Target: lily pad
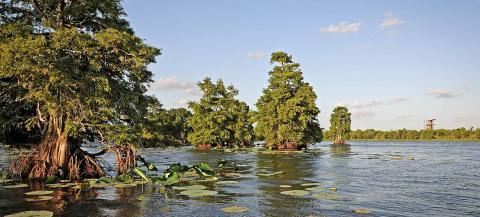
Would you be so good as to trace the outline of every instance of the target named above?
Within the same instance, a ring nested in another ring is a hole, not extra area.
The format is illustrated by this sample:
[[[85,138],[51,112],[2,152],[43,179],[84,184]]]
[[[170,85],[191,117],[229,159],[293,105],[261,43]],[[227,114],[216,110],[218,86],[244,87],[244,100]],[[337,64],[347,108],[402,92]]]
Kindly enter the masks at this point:
[[[138,185],[134,183],[127,184],[123,183],[118,183],[112,186],[115,186],[113,187],[120,188],[126,188],[135,187]]]
[[[188,190],[180,192],[181,195],[185,195],[191,197],[197,197],[208,196],[215,195],[219,192],[215,191],[207,190],[191,189],[193,190]]]
[[[332,188],[328,188],[328,190],[335,191],[337,191],[337,188],[335,187],[330,187]]]
[[[358,208],[360,209],[354,209],[353,212],[357,214],[368,214],[372,212],[371,210],[363,208]]]
[[[4,217],[52,217],[53,215],[53,213],[49,211],[23,211],[25,212],[14,213],[14,214],[7,215]]]
[[[233,206],[229,207],[221,208],[223,209],[221,210],[227,213],[240,213],[245,212],[249,210],[247,207]]]
[[[301,186],[317,186],[321,184],[319,183],[305,183],[301,184]]]
[[[109,183],[94,183],[96,184],[92,184],[91,183],[90,188],[106,188],[112,185],[108,184]]]
[[[413,156],[409,156],[408,158],[407,156],[407,160],[415,160]]]
[[[318,186],[314,187],[312,187],[304,189],[307,191],[321,191],[325,190],[325,188]]]
[[[323,193],[316,193],[311,196],[315,198],[317,199],[326,200],[338,200],[340,197],[338,195],[331,193],[327,193],[321,192]]]
[[[172,187],[172,189],[179,190],[202,190],[206,189],[206,187],[202,185],[193,185],[191,186],[176,186]]]
[[[34,191],[30,192],[26,192],[25,195],[30,196],[39,196],[50,195],[54,193],[54,191]]]
[[[46,184],[45,186],[49,188],[66,188],[76,185],[75,183],[67,183],[65,184]]]
[[[290,188],[293,186],[289,185],[281,185],[278,187],[283,188]]]
[[[6,179],[4,180],[0,180],[0,183],[6,183],[11,182],[14,180]]]
[[[219,181],[215,183],[221,185],[226,185],[238,183],[238,181]]]
[[[291,191],[286,191],[280,192],[281,194],[293,196],[304,196],[309,194],[309,192],[308,191],[300,190],[289,190]]]
[[[39,197],[31,198],[26,198],[24,199],[29,202],[33,202],[46,201],[51,200],[55,197],[51,196],[37,196]]]
[[[4,188],[9,189],[18,188],[22,188],[29,187],[29,185],[25,184],[15,184],[17,185],[1,186]]]

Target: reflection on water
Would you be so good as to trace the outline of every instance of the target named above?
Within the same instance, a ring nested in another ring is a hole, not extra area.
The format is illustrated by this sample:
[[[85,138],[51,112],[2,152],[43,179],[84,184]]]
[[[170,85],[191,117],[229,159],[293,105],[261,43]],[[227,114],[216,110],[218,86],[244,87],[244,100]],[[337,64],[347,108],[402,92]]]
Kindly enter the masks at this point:
[[[331,156],[336,157],[346,157],[350,156],[351,152],[351,146],[348,144],[334,144],[330,145],[330,150]]]
[[[230,216],[222,212],[221,208],[234,205],[248,207],[249,211],[238,216],[351,216],[354,208],[366,208],[374,211],[367,216],[480,216],[480,145],[475,142],[355,142],[350,145],[331,145],[327,143],[317,144],[304,153],[282,154],[201,152],[184,149],[169,149],[165,150],[151,149],[142,150],[142,155],[151,161],[156,162],[160,170],[166,169],[169,164],[176,162],[190,165],[200,162],[206,162],[215,166],[218,160],[234,160],[239,167],[235,175],[220,178],[239,182],[227,185],[219,185],[212,182],[200,183],[210,190],[219,191],[216,196],[194,198],[178,195],[179,191],[154,185],[146,185],[129,188],[117,188],[93,189],[86,191],[71,189],[55,189],[54,200],[39,202],[26,202],[24,192],[45,189],[42,185],[34,184],[24,189],[8,189],[0,188],[0,216],[26,210],[51,210],[58,216],[123,216],[127,217],[146,216]],[[313,182],[321,183],[321,187],[339,189],[331,194],[339,196],[338,200],[315,199],[311,194],[301,197],[284,195],[279,193],[288,190],[303,190],[308,188],[300,184]],[[0,165],[5,167],[9,159],[17,154],[10,151],[1,150]],[[403,156],[402,160],[393,160],[391,156]],[[114,165],[114,158],[107,156],[110,164]],[[291,188],[280,188],[280,185],[291,185]],[[414,156],[414,160],[407,160],[407,156]]]

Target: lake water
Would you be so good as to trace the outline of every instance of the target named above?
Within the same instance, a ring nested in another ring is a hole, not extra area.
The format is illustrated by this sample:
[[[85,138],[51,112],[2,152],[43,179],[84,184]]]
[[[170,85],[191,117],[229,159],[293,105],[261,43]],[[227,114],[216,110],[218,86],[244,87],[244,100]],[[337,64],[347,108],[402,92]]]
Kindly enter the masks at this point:
[[[201,183],[211,190],[218,191],[218,195],[195,198],[179,195],[177,191],[169,189],[163,191],[160,186],[148,185],[122,189],[110,188],[79,192],[72,189],[56,190],[53,200],[41,202],[26,202],[24,193],[28,191],[42,189],[42,186],[33,186],[23,189],[0,189],[0,216],[26,210],[49,210],[60,216],[225,216],[416,216],[480,216],[480,142],[378,142],[356,141],[347,146],[334,146],[326,142],[314,145],[306,153],[284,154],[201,152],[188,149],[145,149],[141,151],[143,157],[156,163],[161,172],[170,164],[177,162],[188,165],[200,162],[207,162],[214,166],[221,159],[231,160],[240,166],[240,178],[221,178],[221,180],[235,180],[239,182],[228,185],[218,185],[213,182]],[[337,195],[339,200],[328,200],[316,199],[311,194],[299,197],[286,195],[279,193],[288,190],[301,190],[312,186],[301,186],[302,183],[320,182],[322,187],[329,188],[334,187],[338,189],[327,193]],[[249,211],[239,214],[228,214],[223,212],[222,208],[233,205],[247,207]],[[363,215],[355,214],[351,211],[358,208],[365,208],[371,210],[371,214]],[[7,156],[11,155],[10,151],[0,150],[3,157],[0,163],[5,166]],[[273,176],[258,176],[260,173],[284,172]],[[107,155],[107,161],[114,165],[113,157]],[[281,188],[280,185],[291,185],[291,188]]]

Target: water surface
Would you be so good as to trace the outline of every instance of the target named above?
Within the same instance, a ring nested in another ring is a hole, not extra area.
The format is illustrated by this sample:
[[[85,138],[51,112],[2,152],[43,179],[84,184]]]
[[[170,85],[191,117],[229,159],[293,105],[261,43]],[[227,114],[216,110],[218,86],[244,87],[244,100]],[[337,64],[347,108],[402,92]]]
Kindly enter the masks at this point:
[[[212,152],[201,152],[188,149],[141,149],[141,154],[147,159],[155,162],[162,172],[169,164],[177,162],[188,165],[200,162],[207,162],[214,166],[219,159],[233,160],[240,166],[237,178],[220,178],[224,180],[235,180],[239,182],[229,185],[218,185],[214,183],[203,183],[208,189],[218,191],[220,195],[197,198],[190,198],[168,188],[165,192],[160,186],[148,185],[123,189],[110,188],[80,192],[70,189],[56,190],[54,200],[42,202],[27,202],[24,195],[26,191],[37,190],[44,187],[36,185],[23,189],[0,189],[0,216],[26,210],[49,210],[60,216],[266,216],[349,216],[356,215],[352,211],[357,208],[365,208],[372,211],[368,216],[480,216],[480,142],[378,142],[358,141],[346,146],[334,146],[326,142],[314,145],[306,153],[288,154],[265,154],[246,152],[234,153]],[[300,190],[308,188],[300,184],[313,182],[320,183],[324,188],[335,187],[339,200],[322,200],[313,198],[311,194],[303,197],[296,197],[280,194],[284,190]],[[250,208],[247,212],[239,214],[226,214],[220,209],[234,205]],[[12,150],[0,150],[2,158],[0,163],[4,168]],[[273,176],[257,176],[263,173],[284,172]],[[114,167],[113,155],[106,155],[107,161]],[[291,185],[293,188],[280,188],[279,185]]]

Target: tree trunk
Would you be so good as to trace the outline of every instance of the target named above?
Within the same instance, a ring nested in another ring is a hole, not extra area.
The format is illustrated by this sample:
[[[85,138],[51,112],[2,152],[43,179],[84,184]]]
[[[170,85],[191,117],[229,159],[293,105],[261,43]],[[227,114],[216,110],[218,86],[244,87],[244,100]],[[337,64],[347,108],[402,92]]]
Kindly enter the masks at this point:
[[[68,140],[68,132],[65,125],[66,125],[65,121],[58,121],[62,119],[50,116],[48,124],[47,129],[42,140],[37,148],[37,153],[34,158],[36,162],[31,172],[30,170],[29,178],[36,179],[42,179],[46,176],[50,176],[57,175],[64,176],[68,174],[68,163],[71,154],[69,145]]]

